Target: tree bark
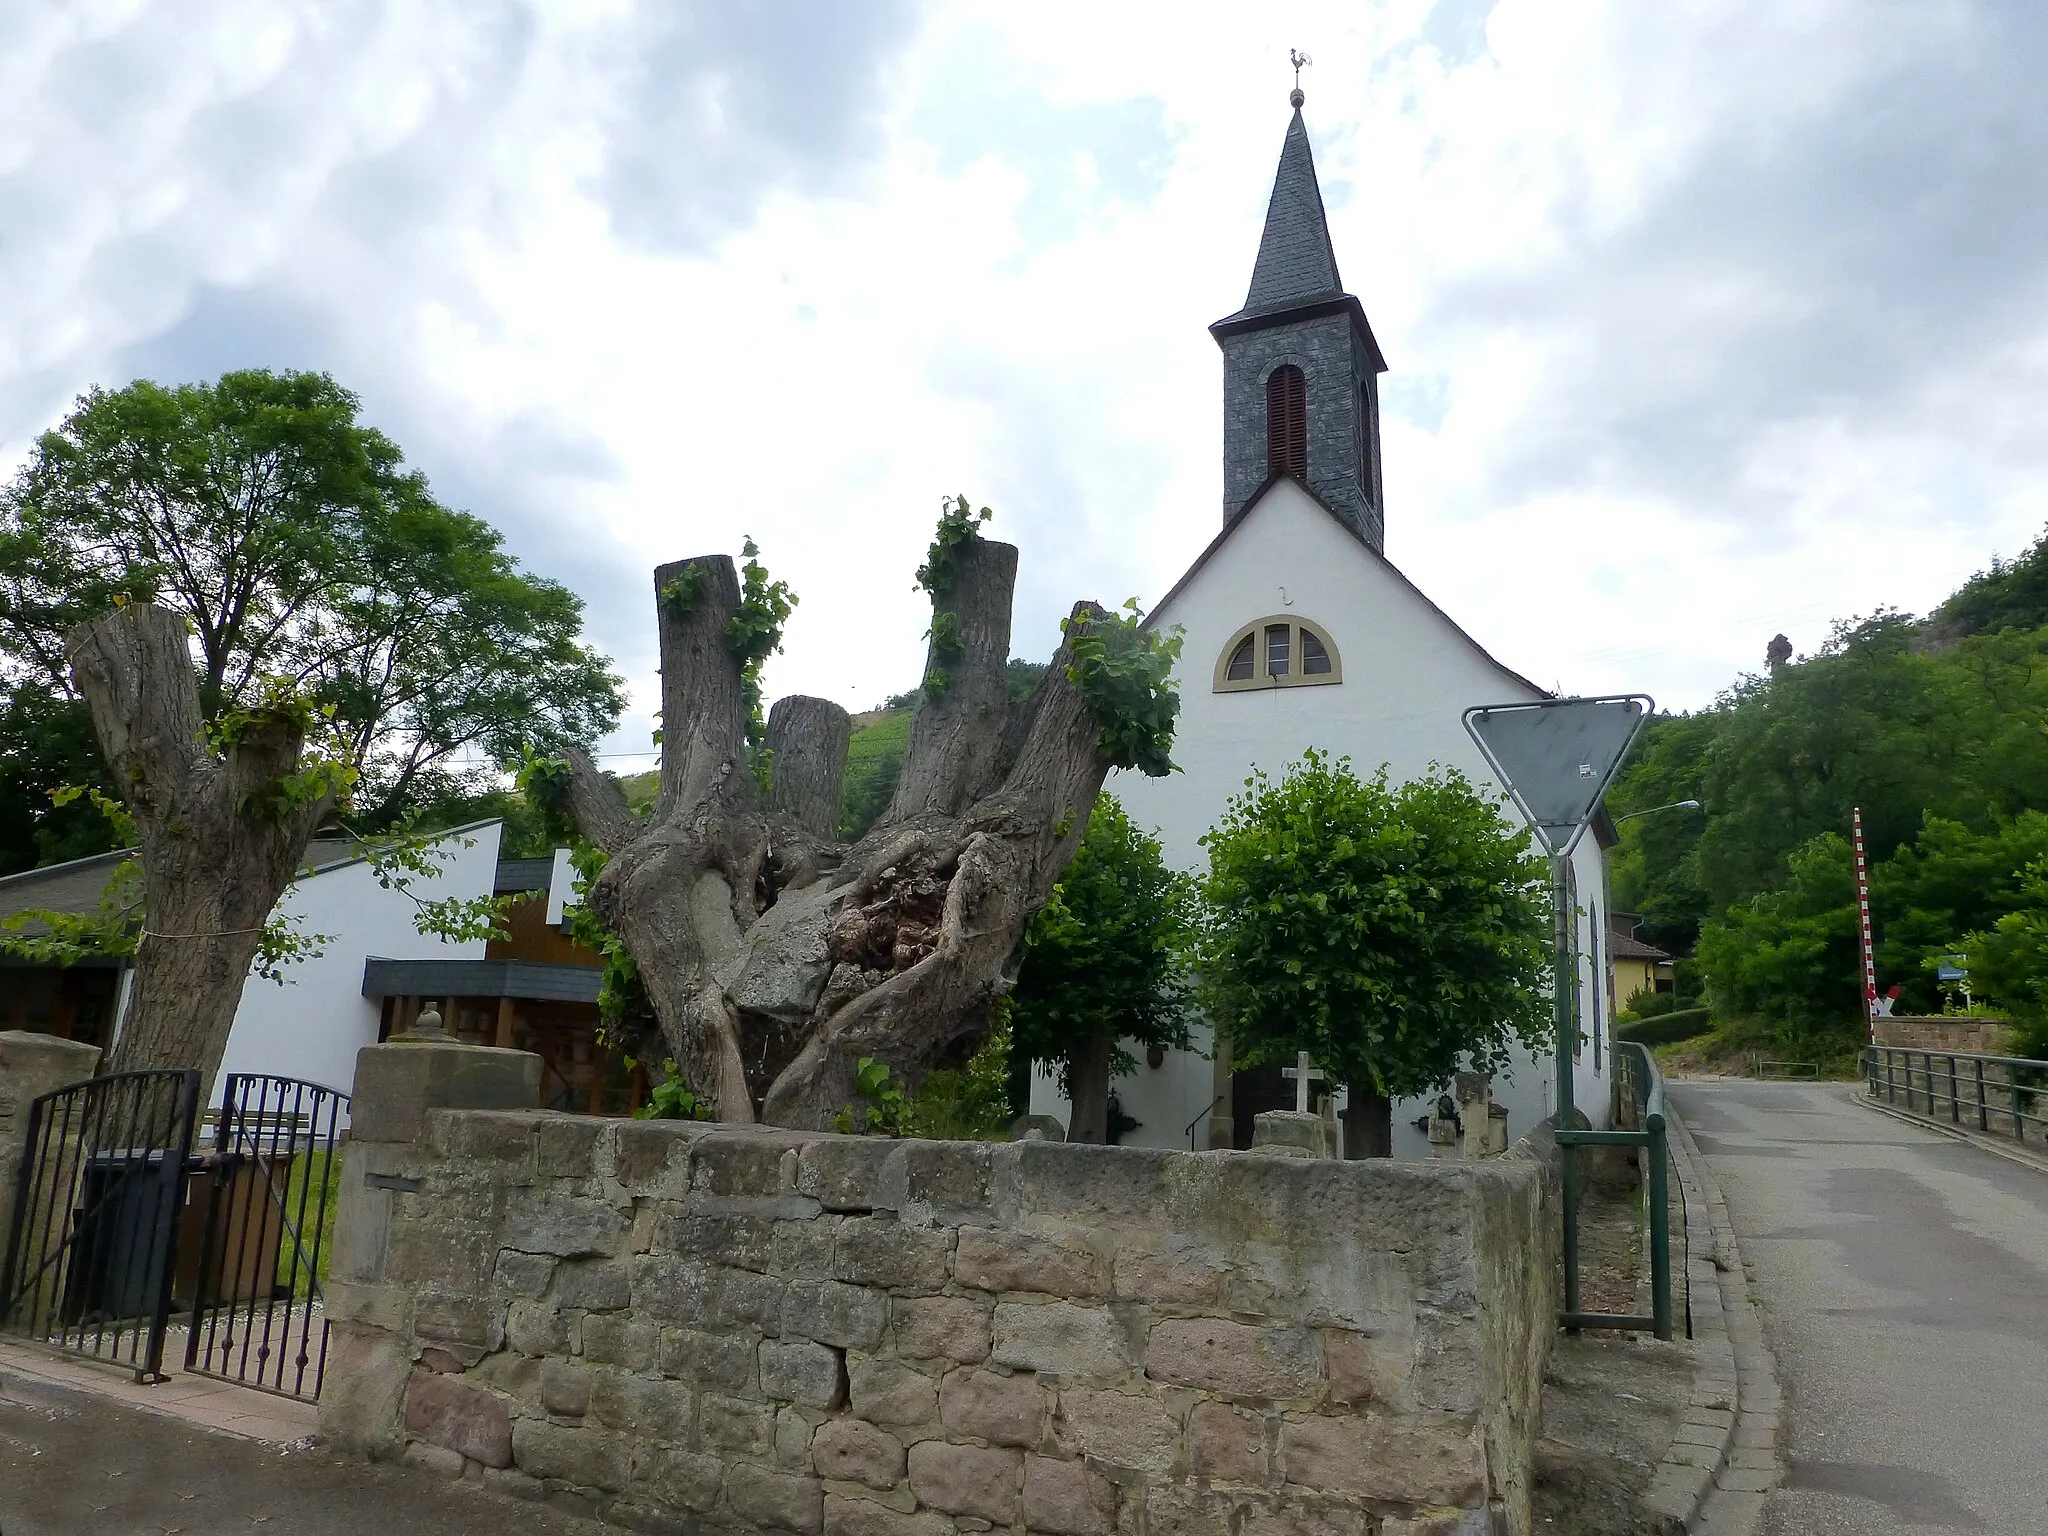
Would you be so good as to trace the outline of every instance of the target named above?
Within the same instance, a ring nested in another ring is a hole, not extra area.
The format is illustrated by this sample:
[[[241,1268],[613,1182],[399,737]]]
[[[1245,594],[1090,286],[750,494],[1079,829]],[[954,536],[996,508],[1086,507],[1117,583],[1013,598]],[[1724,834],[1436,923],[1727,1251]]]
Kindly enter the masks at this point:
[[[686,1079],[719,1119],[823,1128],[853,1099],[859,1059],[878,1058],[913,1088],[934,1063],[960,1055],[985,1033],[1027,923],[1073,855],[1106,772],[1100,721],[1068,677],[1065,646],[1026,709],[1012,709],[1006,695],[1014,548],[974,538],[952,546],[950,587],[936,596],[927,674],[892,809],[853,846],[835,842],[849,721],[824,700],[783,699],[769,717],[771,787],[764,797],[745,763],[739,665],[723,637],[741,596],[730,559],[719,555],[662,566],[655,574],[664,702],[662,784],[655,810],[639,821],[588,758],[572,753],[569,809],[581,829],[611,855],[590,900],[631,953],[670,1048]],[[1084,602],[1073,611],[1084,626],[1102,611]]]
[[[1344,1156],[1348,1159],[1386,1158],[1392,1157],[1392,1100],[1378,1093],[1370,1084],[1349,1084],[1347,1106],[1344,1112]]]
[[[771,708],[766,729],[772,780],[771,805],[820,841],[835,840],[842,806],[845,770],[852,720],[844,708],[823,699],[789,695]]]
[[[302,863],[308,839],[333,806],[333,797],[275,807],[265,792],[300,766],[302,731],[282,714],[262,721],[219,756],[202,744],[200,700],[183,618],[151,605],[133,603],[72,632],[67,641],[76,685],[87,702],[104,756],[138,829],[146,913],[127,1018],[106,1066],[109,1072],[196,1067],[209,1090],[220,1063],[238,1003],[270,914]]]
[[[1110,1072],[1114,1041],[1107,1037],[1094,1037],[1075,1048],[1069,1060],[1070,1116],[1066,1138],[1071,1142],[1096,1145],[1106,1144]]]

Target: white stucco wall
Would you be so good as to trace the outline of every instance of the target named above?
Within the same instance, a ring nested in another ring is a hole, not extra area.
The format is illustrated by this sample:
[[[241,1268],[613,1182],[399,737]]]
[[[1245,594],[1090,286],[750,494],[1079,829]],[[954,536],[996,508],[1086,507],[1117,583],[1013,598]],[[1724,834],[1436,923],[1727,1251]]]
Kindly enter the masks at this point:
[[[1173,755],[1183,772],[1159,780],[1121,771],[1107,785],[1137,824],[1157,831],[1170,863],[1194,873],[1207,868],[1200,840],[1256,766],[1277,777],[1310,746],[1348,757],[1362,775],[1386,763],[1397,781],[1421,776],[1433,763],[1456,767],[1481,785],[1493,786],[1485,762],[1461,723],[1468,706],[1535,700],[1541,693],[1497,665],[1385,563],[1366,549],[1292,481],[1282,481],[1251,509],[1192,579],[1151,617],[1156,624],[1184,632],[1178,675],[1183,705]],[[1341,683],[1218,693],[1211,684],[1218,655],[1246,623],[1282,613],[1316,627],[1337,650]],[[1128,1144],[1188,1147],[1190,1126],[1212,1102],[1213,1067],[1206,1057],[1173,1051],[1158,1069],[1143,1066],[1115,1086],[1124,1110],[1142,1122]],[[1508,1075],[1495,1081],[1495,1097],[1509,1108],[1510,1136],[1521,1135],[1551,1111],[1554,1064],[1521,1054]],[[1608,1089],[1604,1038],[1597,1072],[1589,1042],[1573,1079],[1579,1105],[1604,1125]],[[1589,835],[1574,857],[1581,905],[1607,911],[1603,856]],[[1428,1106],[1418,1099],[1395,1104],[1395,1155],[1428,1156],[1427,1138],[1411,1124]],[[1067,1106],[1052,1079],[1034,1078],[1032,1110],[1066,1119]],[[1581,964],[1581,1018],[1596,1020],[1590,967]],[[1194,1145],[1207,1146],[1205,1124],[1194,1127]],[[1583,955],[1590,913],[1580,919]]]
[[[480,959],[486,950],[483,941],[454,944],[420,934],[415,926],[416,904],[403,893],[381,888],[368,864],[355,862],[303,877],[286,891],[279,910],[303,917],[303,932],[332,935],[321,956],[286,967],[283,986],[251,976],[246,983],[211,1100],[217,1106],[227,1073],[261,1072],[311,1080],[346,1092],[353,1081],[356,1051],[377,1041],[379,1006],[361,995],[365,962],[370,955],[401,959]],[[441,841],[452,855],[432,880],[416,880],[411,890],[424,901],[489,896],[493,890],[502,826],[493,822]]]

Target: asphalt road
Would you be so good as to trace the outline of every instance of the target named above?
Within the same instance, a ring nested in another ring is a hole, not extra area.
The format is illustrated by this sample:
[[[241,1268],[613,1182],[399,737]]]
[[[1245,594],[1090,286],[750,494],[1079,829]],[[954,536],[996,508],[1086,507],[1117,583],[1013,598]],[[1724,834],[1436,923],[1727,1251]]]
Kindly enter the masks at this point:
[[[1674,1082],[1668,1088],[1723,1189],[1773,1351],[1786,1410],[1787,1479],[1766,1505],[1765,1536],[1885,1536],[1894,1532],[1959,1531],[2048,1536],[2048,1174],[1857,1107],[1847,1085]]]

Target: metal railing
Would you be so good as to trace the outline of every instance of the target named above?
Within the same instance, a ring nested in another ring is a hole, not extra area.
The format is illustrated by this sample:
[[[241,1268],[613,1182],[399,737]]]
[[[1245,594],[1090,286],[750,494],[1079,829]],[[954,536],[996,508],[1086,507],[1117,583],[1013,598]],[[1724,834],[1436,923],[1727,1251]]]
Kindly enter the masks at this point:
[[[1864,1056],[1869,1094],[1912,1112],[2025,1143],[2048,1146],[2048,1114],[2044,1114],[2043,1094],[2048,1094],[2048,1061],[1927,1049],[1871,1045]]]
[[[1564,1250],[1564,1305],[1559,1317],[1560,1326],[1570,1329],[1598,1328],[1653,1332],[1660,1341],[1674,1338],[1669,1211],[1669,1164],[1663,1083],[1647,1047],[1635,1042],[1616,1041],[1614,1051],[1618,1105],[1624,1119],[1635,1119],[1639,1129],[1583,1130],[1559,1127],[1554,1134],[1562,1155]],[[1578,1220],[1579,1196],[1575,1149],[1592,1146],[1639,1148],[1646,1162],[1647,1210],[1651,1267],[1652,1312],[1648,1315],[1585,1312],[1580,1309]]]

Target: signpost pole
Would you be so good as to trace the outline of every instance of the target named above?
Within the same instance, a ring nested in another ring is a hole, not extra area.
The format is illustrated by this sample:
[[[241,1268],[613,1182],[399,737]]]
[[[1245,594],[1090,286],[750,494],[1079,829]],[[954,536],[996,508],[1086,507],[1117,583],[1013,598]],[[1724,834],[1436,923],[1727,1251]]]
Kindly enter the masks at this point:
[[[1575,916],[1572,909],[1569,855],[1564,853],[1551,854],[1554,950],[1553,1016],[1556,1033],[1556,1112],[1559,1129],[1573,1128],[1576,1115],[1573,1073],[1575,1024],[1576,972],[1574,936]],[[1578,1206],[1579,1200],[1578,1160],[1567,1147],[1560,1160],[1563,1230],[1564,1311],[1569,1314],[1580,1311]]]
[[[1852,807],[1852,826],[1856,890],[1859,912],[1860,955],[1863,969],[1863,991],[1866,1016],[1867,1046],[1874,1048],[1876,1044],[1876,1022],[1878,1015],[1871,919],[1864,842],[1859,807]]]

